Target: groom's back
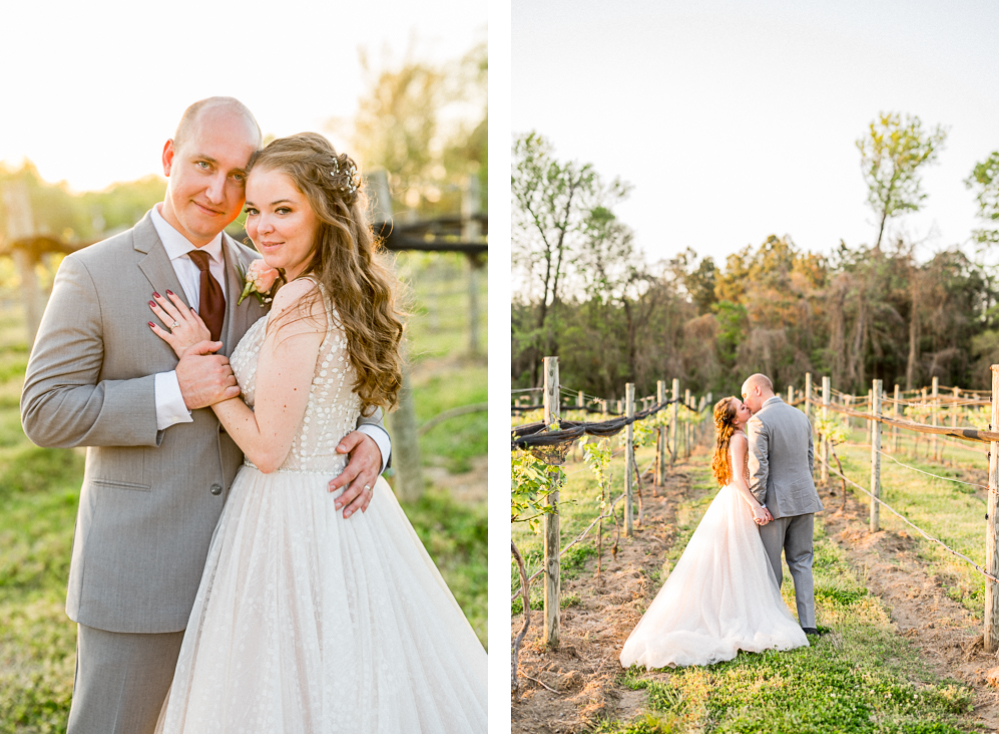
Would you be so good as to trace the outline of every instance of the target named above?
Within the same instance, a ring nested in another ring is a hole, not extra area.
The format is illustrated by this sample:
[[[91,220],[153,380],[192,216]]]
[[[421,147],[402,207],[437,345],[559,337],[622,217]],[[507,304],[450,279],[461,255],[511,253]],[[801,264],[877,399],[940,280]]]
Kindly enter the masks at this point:
[[[768,400],[762,408],[749,422],[750,442],[750,465],[751,481],[760,477],[761,469],[759,455],[766,451],[766,503],[774,517],[786,517],[816,512],[823,509],[812,478],[813,460],[813,449],[810,423],[802,412],[776,397]]]

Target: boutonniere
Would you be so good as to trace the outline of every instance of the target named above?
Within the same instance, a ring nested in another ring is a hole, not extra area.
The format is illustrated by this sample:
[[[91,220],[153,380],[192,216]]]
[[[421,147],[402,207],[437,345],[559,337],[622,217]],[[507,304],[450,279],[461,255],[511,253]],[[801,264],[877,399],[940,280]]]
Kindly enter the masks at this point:
[[[243,290],[237,302],[238,306],[250,294],[254,294],[262,305],[271,302],[270,294],[276,280],[282,275],[279,271],[267,265],[263,259],[254,259],[245,272],[240,265],[239,270],[244,282]]]

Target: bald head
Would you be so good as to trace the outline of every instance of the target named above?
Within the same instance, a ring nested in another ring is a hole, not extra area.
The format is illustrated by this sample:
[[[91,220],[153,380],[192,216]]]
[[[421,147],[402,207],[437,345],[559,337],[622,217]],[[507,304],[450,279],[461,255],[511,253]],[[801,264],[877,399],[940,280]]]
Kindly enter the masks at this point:
[[[774,396],[773,384],[769,377],[761,373],[756,373],[747,378],[743,384],[741,391],[744,402],[750,409],[752,413],[756,414],[761,408],[764,402]]]
[[[260,149],[263,139],[258,123],[248,108],[234,97],[214,96],[198,101],[189,106],[184,112],[173,137],[174,148],[178,149],[195,134],[201,122],[206,118],[223,119],[230,125],[243,125],[250,138],[256,140],[256,148]]]

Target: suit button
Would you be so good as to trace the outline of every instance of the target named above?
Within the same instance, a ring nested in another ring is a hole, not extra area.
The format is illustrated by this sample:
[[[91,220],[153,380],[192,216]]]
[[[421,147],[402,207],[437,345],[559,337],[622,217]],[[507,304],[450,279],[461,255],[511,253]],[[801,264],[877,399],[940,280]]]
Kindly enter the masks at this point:
[[[211,493],[214,495],[220,495],[222,491],[221,485],[217,484],[213,484],[210,489]]]

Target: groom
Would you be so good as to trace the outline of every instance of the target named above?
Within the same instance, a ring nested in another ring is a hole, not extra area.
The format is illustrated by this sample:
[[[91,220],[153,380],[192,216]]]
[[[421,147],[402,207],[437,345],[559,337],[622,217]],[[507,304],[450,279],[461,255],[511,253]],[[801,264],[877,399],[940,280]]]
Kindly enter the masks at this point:
[[[263,139],[251,112],[235,99],[214,97],[194,104],[184,113],[173,139],[166,142],[161,158],[168,183],[165,198],[132,229],[67,257],[60,267],[29,360],[21,402],[22,423],[27,436],[39,446],[88,448],[69,575],[67,613],[78,625],[77,664],[68,734],[144,734],[152,731],[167,692],[212,535],[243,455],[207,406],[240,393],[227,358],[245,332],[266,310],[254,297],[237,304],[243,286],[239,275],[257,255],[222,232],[243,208],[246,164]],[[351,455],[347,469],[331,482],[331,490],[348,487],[335,501],[348,514],[364,509],[391,449],[378,412],[343,439],[337,450]],[[151,294],[171,292],[184,295],[210,326],[221,347],[216,354],[187,354],[180,360],[147,326]]]
[[[818,634],[815,619],[812,570],[814,513],[823,509],[812,478],[814,454],[811,427],[805,415],[775,395],[771,380],[765,375],[757,373],[747,378],[742,387],[742,399],[753,414],[747,424],[749,451],[750,490],[759,502],[765,505],[774,519],[759,526],[760,536],[779,587],[782,582],[781,554],[783,550],[794,583],[799,623],[807,634]]]

